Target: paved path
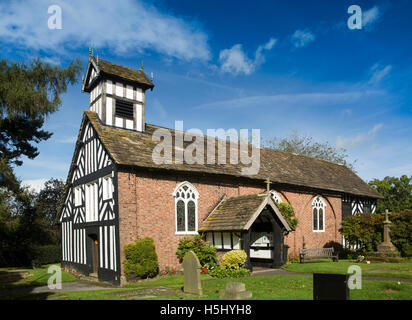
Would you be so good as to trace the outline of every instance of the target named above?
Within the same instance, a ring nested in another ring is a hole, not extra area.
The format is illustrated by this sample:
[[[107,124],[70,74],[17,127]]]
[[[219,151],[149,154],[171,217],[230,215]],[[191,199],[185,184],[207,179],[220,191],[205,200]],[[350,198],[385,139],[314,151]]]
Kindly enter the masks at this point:
[[[292,272],[282,269],[277,269],[263,268],[257,270],[252,273],[252,277],[259,276],[277,276],[292,275],[311,276],[314,274],[310,273],[300,273]],[[395,281],[412,283],[412,279],[398,278],[375,277],[374,277],[366,276],[361,278],[364,280],[368,280],[385,281]]]
[[[73,291],[83,291],[115,289],[119,289],[119,287],[112,286],[104,284],[104,285],[91,282],[87,281],[81,281],[70,282],[66,282],[62,283],[62,289],[57,289],[51,290],[48,286],[30,287],[25,287],[9,289],[5,289],[0,292],[0,296],[20,294],[29,293],[41,293],[50,292]]]

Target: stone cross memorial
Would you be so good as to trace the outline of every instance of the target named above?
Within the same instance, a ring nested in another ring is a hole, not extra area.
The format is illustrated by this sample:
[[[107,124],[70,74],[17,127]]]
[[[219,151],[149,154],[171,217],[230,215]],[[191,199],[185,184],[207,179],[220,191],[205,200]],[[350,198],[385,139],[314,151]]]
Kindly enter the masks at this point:
[[[185,254],[183,261],[184,277],[184,292],[190,294],[198,295],[202,295],[202,290],[200,276],[200,272],[201,266],[199,261],[196,255],[193,251],[189,251],[189,252]]]
[[[378,252],[395,252],[397,251],[394,245],[392,244],[390,236],[390,226],[391,222],[388,217],[388,213],[389,214],[388,210],[385,210],[385,220],[383,221],[384,229],[384,241],[380,244],[377,246]]]

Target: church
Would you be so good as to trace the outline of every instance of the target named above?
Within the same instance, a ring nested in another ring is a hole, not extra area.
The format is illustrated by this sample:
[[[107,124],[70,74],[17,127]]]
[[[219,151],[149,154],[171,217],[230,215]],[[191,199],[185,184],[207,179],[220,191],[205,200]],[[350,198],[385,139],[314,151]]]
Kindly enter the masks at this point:
[[[146,94],[154,89],[153,79],[149,79],[142,69],[136,70],[109,62],[89,54],[89,60],[82,84],[82,91],[89,94],[90,108],[84,112],[59,211],[62,236],[62,267],[69,267],[83,274],[96,277],[100,280],[119,284],[123,274],[124,246],[146,236],[154,239],[161,271],[167,267],[182,269],[175,254],[181,238],[201,234],[217,248],[219,256],[232,249],[244,249],[247,254],[247,267],[264,266],[275,268],[285,263],[287,256],[297,255],[304,241],[306,248],[319,248],[333,242],[342,244],[343,240],[339,230],[343,218],[357,212],[375,212],[377,199],[383,197],[347,167],[322,160],[272,149],[260,148],[260,169],[255,175],[241,175],[242,166],[234,164],[180,164],[174,163],[158,164],[152,160],[153,151],[157,144],[153,136],[157,129],[166,129],[175,137],[179,132],[146,122]],[[277,207],[279,201],[292,205],[299,223],[294,230]],[[183,149],[190,143],[185,142]]]

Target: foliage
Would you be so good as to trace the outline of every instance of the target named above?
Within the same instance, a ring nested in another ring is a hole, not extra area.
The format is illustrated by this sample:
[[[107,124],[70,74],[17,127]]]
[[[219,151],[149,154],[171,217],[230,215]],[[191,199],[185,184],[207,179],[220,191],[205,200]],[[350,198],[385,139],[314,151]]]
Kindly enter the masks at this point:
[[[356,163],[356,159],[353,163],[347,162],[348,155],[345,149],[341,148],[337,149],[329,144],[328,142],[324,143],[315,142],[312,137],[301,135],[295,132],[289,137],[284,138],[279,141],[275,138],[268,140],[263,143],[266,147],[293,153],[297,154],[316,158],[335,163],[343,165],[354,171],[354,164]]]
[[[38,154],[37,148],[30,143],[36,143],[50,138],[51,133],[41,130],[46,116],[56,111],[61,103],[60,95],[67,90],[67,84],[75,84],[82,68],[79,60],[72,61],[66,69],[61,69],[57,66],[52,66],[38,58],[33,60],[29,64],[21,63],[10,63],[5,60],[0,60],[0,132],[0,151],[1,159],[6,159],[8,164],[22,165],[22,161],[18,159],[23,155],[31,159],[35,158]]]
[[[344,237],[346,242],[350,245],[360,245],[363,250],[367,252],[377,251],[377,246],[383,241],[382,237],[383,229],[382,220],[383,222],[383,216],[378,214],[364,213],[360,213],[358,214],[346,217],[342,222],[342,226],[339,230]]]
[[[145,237],[145,238],[138,240],[134,243],[129,244],[124,247],[125,256],[124,267],[124,271],[126,275],[132,276],[140,278],[148,278],[153,277],[157,275],[159,271],[158,262],[158,258],[156,253],[155,246],[153,239],[149,237]]]
[[[350,245],[361,244],[361,250],[356,253],[372,252],[377,250],[377,246],[383,241],[383,223],[384,217],[380,214],[363,213],[345,218],[342,222],[342,226],[339,231],[345,236],[345,239]],[[390,233],[391,241],[396,247],[402,256],[412,256],[412,210],[406,210],[399,213],[392,213],[389,218],[391,221]]]
[[[384,213],[387,208],[391,212],[400,212],[407,209],[412,210],[412,176],[409,177],[403,174],[400,178],[387,176],[383,180],[375,179],[369,182],[369,185],[376,189],[379,193],[385,197],[384,199],[378,199],[377,204],[377,213]]]
[[[215,269],[209,271],[209,275],[215,278],[231,278],[246,277],[251,275],[250,270],[244,268],[232,269],[226,268],[228,269],[218,268],[213,268]]]
[[[412,255],[412,210],[406,210],[399,213],[393,213],[390,217],[391,222],[392,222],[390,230],[391,241],[395,245],[402,256],[406,256],[411,257]]]
[[[46,245],[42,246],[35,246],[31,248],[32,261],[32,266],[37,268],[43,265],[55,263],[57,263],[61,261],[61,247],[58,245]]]
[[[52,178],[45,182],[44,188],[39,192],[36,201],[36,210],[47,222],[51,227],[57,223],[58,215],[57,217],[58,212],[59,202],[63,193],[64,189],[64,184],[63,180]]]
[[[220,261],[220,268],[225,270],[226,269],[232,269],[236,270],[244,267],[247,257],[247,253],[243,250],[232,250],[224,254]]]
[[[183,237],[179,242],[178,248],[176,252],[177,258],[179,259],[179,263],[182,263],[184,255],[189,251],[193,251],[197,256],[201,265],[205,267],[209,270],[213,269],[217,265],[216,248],[212,246],[209,242],[205,241],[201,235],[197,235],[193,237]]]
[[[292,229],[296,229],[297,226],[299,221],[298,220],[295,216],[294,210],[292,206],[292,205],[286,203],[280,202],[281,203],[276,203],[277,206],[289,224],[292,228]]]

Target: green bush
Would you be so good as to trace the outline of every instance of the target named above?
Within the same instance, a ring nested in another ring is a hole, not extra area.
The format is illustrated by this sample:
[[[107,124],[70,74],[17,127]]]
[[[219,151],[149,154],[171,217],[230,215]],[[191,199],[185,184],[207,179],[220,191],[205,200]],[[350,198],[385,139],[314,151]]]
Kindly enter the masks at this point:
[[[382,242],[383,226],[382,222],[383,220],[383,216],[379,214],[365,213],[361,213],[347,217],[342,221],[342,225],[339,230],[344,237],[346,242],[351,245],[360,245],[361,252],[372,252],[377,250],[377,246]]]
[[[412,256],[412,210],[406,210],[399,213],[393,213],[389,218],[392,222],[390,230],[390,234],[392,243],[396,246],[401,255],[405,257],[409,257]]]
[[[276,203],[277,207],[278,207],[282,214],[288,222],[290,226],[294,229],[296,228],[298,224],[298,220],[295,216],[294,210],[292,206],[289,204],[281,202],[282,203]]]
[[[201,265],[207,269],[210,270],[216,267],[217,263],[216,248],[212,246],[209,242],[205,241],[201,235],[197,235],[193,237],[185,237],[180,240],[176,254],[179,260],[179,263],[182,263],[184,255],[189,251],[193,251],[197,256]]]
[[[156,253],[155,246],[153,239],[149,237],[145,237],[145,238],[138,240],[134,243],[126,245],[124,248],[125,255],[124,270],[126,275],[141,278],[148,278],[153,277],[157,275],[159,271],[158,262],[158,258]]]
[[[33,268],[41,267],[43,265],[55,263],[59,263],[61,260],[61,247],[58,245],[45,245],[41,246],[35,246],[31,247],[30,253],[31,257],[31,263]]]
[[[225,253],[220,261],[220,268],[223,269],[231,269],[235,270],[243,268],[245,264],[247,257],[247,253],[243,250],[232,250],[226,253]]]
[[[232,269],[224,269],[217,267],[219,268],[213,268],[215,269],[209,271],[209,275],[216,278],[232,278],[245,277],[251,275],[250,270],[244,268]]]
[[[383,224],[384,216],[380,214],[362,213],[345,218],[342,222],[342,226],[339,231],[345,236],[345,240],[351,245],[360,244],[360,249],[354,254],[363,254],[376,251],[378,246],[383,240]],[[391,241],[396,247],[402,256],[412,256],[412,210],[406,210],[399,213],[393,213],[388,217],[391,221],[390,231]]]

